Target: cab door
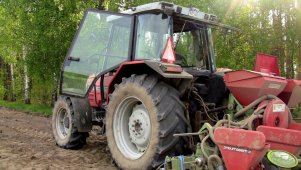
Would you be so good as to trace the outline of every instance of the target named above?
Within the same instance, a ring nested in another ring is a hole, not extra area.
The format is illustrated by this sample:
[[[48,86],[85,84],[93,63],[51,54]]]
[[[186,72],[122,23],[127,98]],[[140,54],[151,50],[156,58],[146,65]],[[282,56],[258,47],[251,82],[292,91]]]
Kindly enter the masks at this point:
[[[130,60],[132,39],[134,21],[132,15],[122,14],[96,10],[87,10],[70,48],[66,57],[62,70],[62,80],[60,86],[60,90],[61,94],[83,97],[86,96],[91,87],[100,76],[117,67],[123,62]]]

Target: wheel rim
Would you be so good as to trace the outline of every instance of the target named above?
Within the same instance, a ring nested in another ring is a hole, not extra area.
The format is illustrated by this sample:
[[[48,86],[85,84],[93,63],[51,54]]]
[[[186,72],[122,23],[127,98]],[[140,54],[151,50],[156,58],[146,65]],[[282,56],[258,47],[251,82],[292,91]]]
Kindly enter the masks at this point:
[[[60,109],[57,116],[56,117],[56,123],[57,127],[56,125],[57,132],[60,138],[63,139],[67,138],[67,137],[70,133],[70,125],[71,127],[70,122],[71,124],[70,120],[71,120],[67,111],[68,110],[61,108],[63,109]]]
[[[114,114],[113,130],[114,134],[115,141],[118,148],[124,156],[130,159],[135,160],[141,157],[144,153],[148,147],[150,139],[151,133],[151,126],[149,114],[146,108],[142,102],[136,97],[131,96],[124,99],[118,106]]]

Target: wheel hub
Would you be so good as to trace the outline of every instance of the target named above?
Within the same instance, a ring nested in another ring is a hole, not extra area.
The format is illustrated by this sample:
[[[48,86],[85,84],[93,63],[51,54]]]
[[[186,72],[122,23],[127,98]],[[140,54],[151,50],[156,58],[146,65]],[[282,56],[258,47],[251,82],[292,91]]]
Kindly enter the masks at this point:
[[[114,116],[113,129],[115,141],[120,152],[126,157],[132,160],[136,160],[140,158],[145,152],[149,146],[151,135],[151,123],[148,111],[145,106],[140,99],[134,96],[129,96],[122,100],[116,109]]]
[[[66,115],[63,121],[64,127],[69,129],[69,119]]]
[[[58,135],[63,139],[67,137],[70,132],[70,118],[66,110],[65,109],[61,109],[59,112],[58,117],[57,115],[57,120],[56,120],[58,128],[57,126],[57,129]]]
[[[133,143],[137,146],[138,151],[143,152],[145,151],[148,145],[149,140],[151,131],[150,122],[150,120],[147,112],[145,108],[141,105],[136,105],[133,109],[132,115],[130,116],[129,121],[129,128],[130,138]]]

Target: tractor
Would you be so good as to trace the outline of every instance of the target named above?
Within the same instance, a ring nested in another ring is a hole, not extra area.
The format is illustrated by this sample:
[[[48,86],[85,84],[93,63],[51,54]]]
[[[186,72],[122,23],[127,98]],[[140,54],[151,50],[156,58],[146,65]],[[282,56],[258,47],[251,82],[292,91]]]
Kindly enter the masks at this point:
[[[119,13],[92,9],[86,11],[62,67],[60,85],[60,96],[53,109],[52,124],[53,135],[58,146],[67,149],[78,149],[84,146],[92,128],[98,126],[102,135],[106,136],[109,150],[116,165],[122,169],[151,169],[155,168],[168,169],[251,169],[291,168],[297,166],[301,148],[301,124],[293,122],[290,109],[296,107],[300,102],[301,82],[296,80],[288,80],[279,76],[276,57],[258,53],[254,71],[246,70],[231,71],[226,73],[217,71],[212,38],[212,29],[233,30],[232,27],[219,23],[217,16],[203,12],[193,7],[189,8],[166,2],[155,2],[129,9]]]

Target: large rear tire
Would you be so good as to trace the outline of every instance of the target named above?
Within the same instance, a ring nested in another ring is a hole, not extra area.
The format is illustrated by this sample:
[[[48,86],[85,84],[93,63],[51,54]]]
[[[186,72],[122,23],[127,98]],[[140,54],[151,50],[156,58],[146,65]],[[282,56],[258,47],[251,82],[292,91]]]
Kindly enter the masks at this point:
[[[75,121],[74,111],[73,109],[71,99],[67,99],[61,98],[56,101],[53,111],[52,120],[52,128],[54,137],[57,145],[60,147],[67,149],[78,149],[82,147],[86,142],[86,138],[89,134],[85,132],[78,132]]]
[[[106,117],[106,132],[109,148],[113,158],[119,167],[123,169],[151,169],[163,163],[166,155],[173,155],[181,148],[182,138],[177,137],[173,137],[173,134],[185,132],[185,126],[184,105],[180,100],[178,91],[163,82],[158,82],[158,79],[154,76],[141,75],[137,76],[133,75],[131,77],[123,80],[121,84],[115,86],[115,90],[111,96]]]

